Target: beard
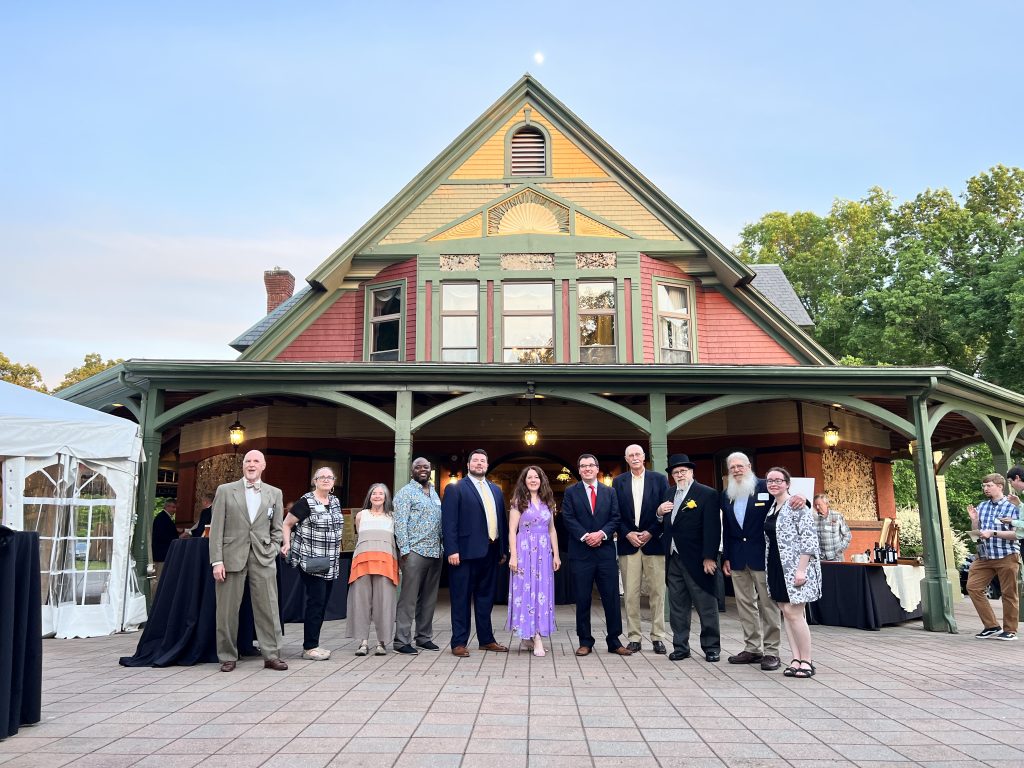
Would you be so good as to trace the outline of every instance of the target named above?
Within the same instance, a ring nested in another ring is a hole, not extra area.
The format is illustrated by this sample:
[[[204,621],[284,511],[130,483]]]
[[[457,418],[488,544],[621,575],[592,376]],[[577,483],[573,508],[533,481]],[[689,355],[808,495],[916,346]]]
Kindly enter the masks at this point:
[[[741,480],[737,481],[730,475],[726,490],[727,496],[731,502],[735,502],[739,498],[749,497],[754,494],[756,487],[756,476],[752,473],[747,473]]]

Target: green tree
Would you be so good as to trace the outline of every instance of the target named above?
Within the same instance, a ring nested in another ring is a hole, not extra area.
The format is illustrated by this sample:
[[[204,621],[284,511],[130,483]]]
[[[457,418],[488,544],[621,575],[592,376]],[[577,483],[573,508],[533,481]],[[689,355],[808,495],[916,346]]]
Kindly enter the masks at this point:
[[[24,387],[42,392],[48,392],[47,388],[43,382],[40,371],[35,366],[16,363],[7,358],[4,354],[0,352],[0,380]]]
[[[114,360],[110,359],[104,362],[98,353],[90,353],[85,355],[82,365],[73,369],[65,374],[63,381],[56,387],[54,391],[59,391],[124,361],[121,359]]]

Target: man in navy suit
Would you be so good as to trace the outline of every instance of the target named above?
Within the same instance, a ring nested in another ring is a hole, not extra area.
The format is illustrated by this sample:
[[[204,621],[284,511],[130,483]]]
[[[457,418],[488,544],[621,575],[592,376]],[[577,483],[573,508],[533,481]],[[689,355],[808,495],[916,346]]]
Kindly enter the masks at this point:
[[[728,483],[720,495],[723,529],[723,574],[731,576],[745,645],[744,651],[727,658],[733,664],[760,664],[762,670],[770,671],[780,667],[779,651],[781,628],[781,612],[768,593],[765,569],[766,546],[764,532],[764,524],[771,502],[765,483],[752,472],[749,457],[737,451],[727,457]]]
[[[627,648],[633,652],[641,651],[641,584],[645,575],[650,590],[651,624],[651,637],[654,653],[665,654],[665,555],[661,540],[663,527],[658,516],[658,506],[666,497],[668,486],[665,476],[660,473],[645,471],[645,454],[640,445],[632,444],[625,449],[625,459],[631,471],[615,476],[612,483],[620,513],[620,527],[617,545],[619,566],[625,593],[624,598],[626,616]]]
[[[562,515],[568,535],[568,553],[573,562],[573,586],[576,605],[577,631],[580,643],[575,655],[584,656],[591,654],[595,640],[591,631],[591,613],[592,589],[595,581],[603,604],[607,628],[606,640],[609,652],[624,656],[630,656],[633,652],[622,646],[619,637],[622,631],[618,587],[618,577],[613,536],[619,528],[619,512],[615,491],[597,482],[598,464],[596,457],[590,453],[579,456],[578,465],[581,481],[565,490],[562,505]]]
[[[507,535],[507,520],[504,501],[500,488],[486,479],[488,456],[484,449],[476,449],[469,454],[467,478],[446,488],[442,502],[442,527],[443,545],[449,565],[449,584],[452,628],[451,653],[462,658],[470,655],[466,647],[469,639],[471,604],[475,612],[477,636],[480,649],[507,653],[507,647],[496,642],[491,622],[498,566],[506,561],[508,552]]]

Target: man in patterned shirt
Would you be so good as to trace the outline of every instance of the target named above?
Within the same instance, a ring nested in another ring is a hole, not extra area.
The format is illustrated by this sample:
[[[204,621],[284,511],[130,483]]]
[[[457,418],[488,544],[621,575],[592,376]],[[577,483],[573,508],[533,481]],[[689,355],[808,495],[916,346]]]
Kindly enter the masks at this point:
[[[436,605],[441,569],[441,501],[430,480],[432,468],[428,459],[420,457],[414,460],[411,466],[412,479],[394,496],[394,524],[402,574],[401,589],[397,605],[394,647],[398,653],[417,654],[412,644],[412,626],[414,615],[416,624],[416,647],[437,652],[440,648],[432,640],[432,624]]]
[[[972,523],[972,532],[978,536],[977,556],[970,566],[967,582],[967,591],[983,624],[983,629],[974,637],[1004,640],[1017,640],[1019,602],[1017,583],[1020,549],[1012,526],[1000,521],[1019,519],[1018,509],[1004,495],[1004,478],[998,474],[989,474],[983,478],[982,490],[986,498],[976,508],[972,505],[967,507]],[[985,592],[993,577],[998,577],[1002,594],[1003,623],[1001,629]]]
[[[843,561],[845,551],[849,545],[852,538],[852,533],[842,514],[831,510],[828,494],[822,493],[814,496],[813,505],[816,513],[815,518],[819,540],[821,560],[830,561]]]

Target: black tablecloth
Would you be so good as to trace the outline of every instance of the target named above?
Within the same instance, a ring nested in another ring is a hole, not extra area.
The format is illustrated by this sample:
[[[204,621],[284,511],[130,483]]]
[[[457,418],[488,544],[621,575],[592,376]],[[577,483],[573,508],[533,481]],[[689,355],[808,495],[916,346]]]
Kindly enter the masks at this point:
[[[37,532],[17,532],[4,529],[0,532],[0,739],[16,734],[20,726],[39,722],[41,718],[42,645],[39,537]]]
[[[216,662],[216,608],[215,585],[209,561],[209,540],[205,538],[175,540],[171,545],[151,610],[134,656],[119,659],[122,666],[166,666]],[[279,557],[277,575],[280,612],[282,623],[302,622],[304,591],[298,572]],[[241,605],[237,643],[241,656],[259,656],[253,645],[255,630],[249,591],[247,585]],[[347,583],[351,560],[342,557],[341,574],[336,582],[328,605],[326,619],[346,618]]]
[[[867,564],[822,562],[822,599],[807,606],[808,623],[815,624],[877,630],[884,626],[921,618],[923,614],[920,604],[914,612],[905,612],[886,582],[882,566]]]

